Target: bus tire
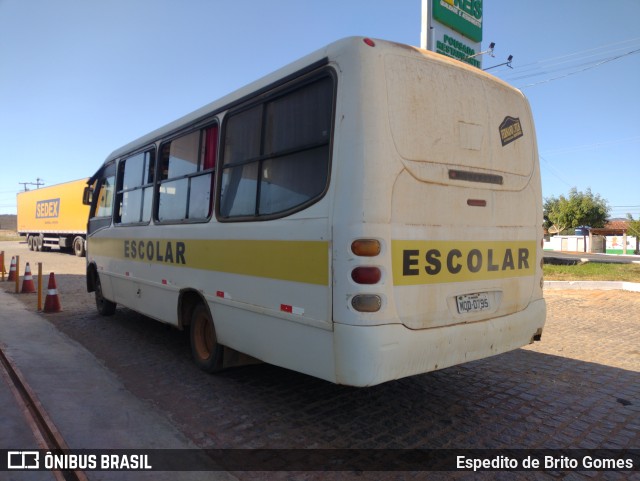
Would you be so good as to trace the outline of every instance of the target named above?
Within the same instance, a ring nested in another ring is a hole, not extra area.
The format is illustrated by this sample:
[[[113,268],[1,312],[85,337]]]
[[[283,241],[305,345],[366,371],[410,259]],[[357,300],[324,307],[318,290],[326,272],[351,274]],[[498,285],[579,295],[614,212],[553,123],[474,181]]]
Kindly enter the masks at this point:
[[[116,309],[116,303],[110,301],[105,298],[102,291],[101,282],[98,274],[95,273],[94,283],[95,295],[96,306],[98,311],[100,315],[106,316],[110,316],[114,314]]]
[[[76,256],[79,257],[84,257],[86,253],[85,245],[85,241],[82,237],[78,236],[74,238],[73,245],[73,250]]]
[[[207,307],[203,303],[198,303],[192,311],[190,326],[190,338],[192,355],[195,363],[201,369],[206,372],[211,373],[221,370],[223,364],[222,359],[223,347],[218,344],[214,325],[212,317]]]

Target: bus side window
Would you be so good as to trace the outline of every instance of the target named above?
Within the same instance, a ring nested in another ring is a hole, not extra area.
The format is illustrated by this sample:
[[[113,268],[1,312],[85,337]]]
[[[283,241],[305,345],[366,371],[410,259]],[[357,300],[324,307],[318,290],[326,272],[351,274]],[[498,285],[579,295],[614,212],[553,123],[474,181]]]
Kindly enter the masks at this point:
[[[158,190],[159,199],[158,204],[157,220],[161,222],[206,221],[212,213],[213,173],[217,156],[218,128],[217,124],[182,136],[165,143],[162,147],[159,165],[160,176]]]
[[[223,219],[273,216],[290,214],[296,209],[301,209],[320,199],[325,191],[328,181],[333,110],[334,82],[331,76],[323,76],[313,81],[274,97],[257,106],[234,113],[229,116],[225,130],[224,153],[221,176],[219,216]]]
[[[206,219],[210,217],[212,213],[213,202],[214,182],[215,177],[214,170],[216,164],[218,141],[218,126],[214,125],[202,131],[201,144],[201,153],[200,172],[205,172],[204,174],[192,177],[191,182],[189,196],[189,204],[188,219]]]
[[[151,217],[153,182],[153,175],[155,164],[155,150],[148,150],[121,161],[118,168],[117,209],[114,222],[123,224],[132,223],[149,222]]]

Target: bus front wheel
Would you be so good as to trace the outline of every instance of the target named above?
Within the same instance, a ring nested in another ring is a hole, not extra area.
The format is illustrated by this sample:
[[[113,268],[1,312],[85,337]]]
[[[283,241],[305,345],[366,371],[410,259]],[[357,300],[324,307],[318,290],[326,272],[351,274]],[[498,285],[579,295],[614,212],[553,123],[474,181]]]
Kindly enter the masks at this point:
[[[190,337],[192,354],[195,362],[198,367],[206,372],[212,373],[221,370],[222,366],[222,357],[223,347],[218,344],[213,320],[205,304],[199,303],[193,310],[191,317],[190,330]]]

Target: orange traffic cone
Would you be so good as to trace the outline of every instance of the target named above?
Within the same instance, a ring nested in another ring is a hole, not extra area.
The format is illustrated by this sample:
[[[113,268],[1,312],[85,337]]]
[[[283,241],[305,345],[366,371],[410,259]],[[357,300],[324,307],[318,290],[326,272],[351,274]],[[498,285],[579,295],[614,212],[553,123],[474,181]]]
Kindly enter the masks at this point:
[[[57,289],[54,273],[52,272],[50,275],[48,285],[47,295],[45,299],[44,312],[51,313],[58,312],[62,311],[61,305],[58,294]]]
[[[31,272],[30,266],[28,262],[26,264],[21,293],[35,293],[36,291]]]
[[[15,283],[16,275],[16,261],[15,256],[13,256],[11,261],[9,275],[7,279],[7,281],[14,281]]]

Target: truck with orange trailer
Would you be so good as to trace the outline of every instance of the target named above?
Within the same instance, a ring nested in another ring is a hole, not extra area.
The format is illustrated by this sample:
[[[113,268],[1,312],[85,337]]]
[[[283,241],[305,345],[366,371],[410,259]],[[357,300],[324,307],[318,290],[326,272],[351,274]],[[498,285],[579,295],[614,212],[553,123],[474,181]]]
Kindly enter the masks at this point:
[[[56,246],[61,250],[72,251],[78,256],[83,257],[86,253],[86,230],[89,207],[83,204],[83,192],[87,184],[87,178],[18,193],[17,198],[17,231],[21,236],[25,236],[30,250],[47,251]]]

